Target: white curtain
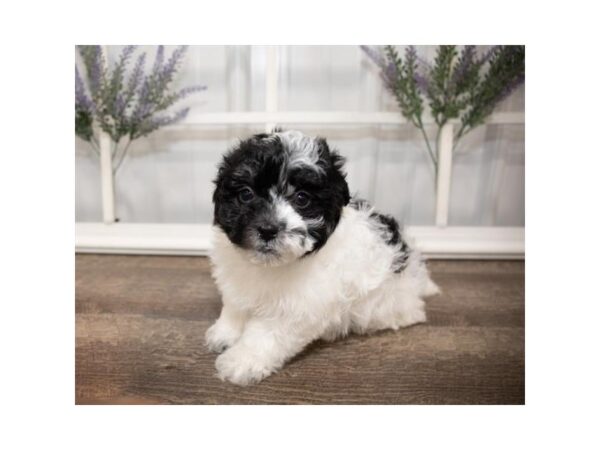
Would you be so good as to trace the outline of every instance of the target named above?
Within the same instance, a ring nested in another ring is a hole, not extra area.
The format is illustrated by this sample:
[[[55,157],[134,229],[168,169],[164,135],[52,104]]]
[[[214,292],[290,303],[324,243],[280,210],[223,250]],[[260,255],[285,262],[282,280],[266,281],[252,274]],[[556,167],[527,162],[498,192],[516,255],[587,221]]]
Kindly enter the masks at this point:
[[[262,126],[232,126],[197,126],[186,128],[165,128],[133,143],[115,181],[117,217],[123,222],[186,223],[207,223],[212,221],[212,181],[220,155],[239,139],[263,130]],[[393,214],[407,225],[434,225],[434,177],[420,132],[409,125],[392,126],[298,125],[285,126],[324,137],[347,158],[348,181],[352,192],[373,202],[380,210]],[[449,224],[459,226],[524,226],[524,124],[496,125],[480,126],[461,141],[454,157]],[[394,100],[383,88],[377,70],[357,46],[280,46],[279,93],[279,111],[397,111]],[[243,46],[191,46],[175,83],[180,87],[201,83],[209,89],[189,97],[180,105],[192,107],[193,112],[263,111],[265,107],[265,82],[266,48]],[[101,221],[99,162],[87,143],[76,138],[76,221]],[[499,105],[496,111],[524,111],[524,88],[521,87]],[[433,61],[435,47],[417,47],[418,53]],[[148,67],[152,62],[156,47],[143,47],[137,51],[148,51]],[[121,47],[109,47],[109,58],[118,56]],[[432,127],[428,131],[432,140],[435,136]]]

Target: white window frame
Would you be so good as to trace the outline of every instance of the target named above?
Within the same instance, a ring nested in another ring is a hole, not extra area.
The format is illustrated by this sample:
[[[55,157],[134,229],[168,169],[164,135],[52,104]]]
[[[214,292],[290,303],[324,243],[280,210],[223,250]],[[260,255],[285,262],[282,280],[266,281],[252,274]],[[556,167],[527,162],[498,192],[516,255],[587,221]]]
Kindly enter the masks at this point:
[[[115,223],[114,190],[110,144],[110,137],[101,132],[100,143],[103,223],[76,223],[76,236],[75,243],[77,252],[106,253],[204,255],[210,250],[210,225],[171,224]],[[444,258],[525,258],[524,227],[447,227],[452,171],[453,128],[458,122],[453,120],[443,128],[438,141],[438,177],[436,185],[436,211],[435,226],[423,227],[408,227],[407,232],[426,256]],[[172,129],[216,125],[264,125],[267,132],[277,125],[294,124],[314,124],[399,125],[406,124],[406,120],[399,112],[309,111],[278,111],[278,94],[279,48],[271,45],[267,48],[266,67],[265,111],[209,113],[195,112],[189,115],[183,123],[171,126]],[[493,124],[524,124],[526,115],[522,112],[501,112],[492,114],[486,123]],[[423,122],[430,125],[434,120],[428,119]]]

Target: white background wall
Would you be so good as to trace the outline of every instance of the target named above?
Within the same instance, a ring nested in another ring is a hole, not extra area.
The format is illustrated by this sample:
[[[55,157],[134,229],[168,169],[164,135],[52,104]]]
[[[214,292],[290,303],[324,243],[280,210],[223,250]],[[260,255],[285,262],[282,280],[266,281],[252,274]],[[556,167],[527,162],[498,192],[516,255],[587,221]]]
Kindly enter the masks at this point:
[[[238,139],[263,130],[261,126],[193,126],[164,128],[131,144],[128,156],[119,171],[115,181],[117,217],[123,222],[188,223],[208,223],[212,219],[211,184],[220,155]],[[432,225],[434,221],[434,178],[420,133],[409,125],[362,126],[346,125],[324,126],[291,125],[285,127],[323,136],[347,158],[348,180],[352,191],[374,202],[379,209],[391,213],[409,225]],[[524,125],[486,125],[478,128],[461,141],[454,159],[449,225],[466,226],[524,226]],[[383,88],[377,70],[357,46],[296,46],[280,48],[279,111],[397,111],[393,98]],[[208,90],[191,96],[180,104],[192,106],[192,112],[264,111],[266,47],[192,46],[189,50],[175,85],[205,84]],[[101,222],[99,162],[86,143],[76,138],[76,221]],[[496,111],[524,111],[524,88],[521,87],[501,104]],[[434,47],[418,47],[418,52],[433,60]],[[144,47],[137,51],[149,51],[149,67],[156,47]],[[121,47],[109,47],[109,57],[117,56]],[[433,140],[435,130],[431,127],[430,135]]]

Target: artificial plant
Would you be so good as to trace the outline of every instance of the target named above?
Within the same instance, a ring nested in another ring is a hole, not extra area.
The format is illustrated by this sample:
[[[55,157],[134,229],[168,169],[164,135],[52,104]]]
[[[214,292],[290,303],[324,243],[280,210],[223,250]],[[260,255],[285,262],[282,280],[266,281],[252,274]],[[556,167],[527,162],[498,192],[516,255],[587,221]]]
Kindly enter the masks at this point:
[[[360,46],[381,71],[381,77],[387,90],[393,94],[404,117],[421,131],[431,160],[436,171],[438,166],[437,150],[433,149],[423,123],[426,101],[437,128],[438,137],[443,126],[451,120],[458,119],[459,123],[454,138],[454,147],[462,137],[485,121],[499,102],[505,98],[518,86],[525,81],[525,46],[494,46],[482,54],[478,54],[476,46],[465,46],[459,51],[456,46],[450,45],[437,46],[435,61],[431,65],[418,55],[415,46],[408,46],[402,58],[394,46],[388,45],[381,50],[366,46]]]
[[[131,142],[141,137],[146,136],[159,128],[176,122],[186,117],[189,107],[171,112],[171,107],[191,93],[204,90],[206,86],[192,86],[173,91],[171,85],[183,59],[186,50],[186,46],[179,46],[166,60],[164,46],[158,46],[152,68],[146,73],[145,64],[147,56],[145,52],[139,54],[127,78],[128,67],[135,51],[136,46],[125,46],[112,66],[107,63],[107,58],[101,46],[93,46],[76,46],[83,68],[82,72],[75,65],[75,131],[77,136],[90,143],[96,154],[100,154],[98,134],[98,128],[109,135],[113,144],[112,149],[113,173],[116,173],[124,160]]]

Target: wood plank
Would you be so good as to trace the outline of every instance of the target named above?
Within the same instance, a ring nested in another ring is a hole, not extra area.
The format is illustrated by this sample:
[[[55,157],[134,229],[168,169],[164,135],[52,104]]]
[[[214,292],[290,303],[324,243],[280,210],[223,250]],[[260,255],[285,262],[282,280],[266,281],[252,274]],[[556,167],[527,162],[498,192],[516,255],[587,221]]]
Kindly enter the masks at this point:
[[[203,333],[218,316],[220,305],[217,291],[210,277],[208,260],[202,257],[76,255],[76,404],[304,404],[524,404],[524,263],[511,261],[432,261],[429,268],[444,293],[428,301],[429,323],[396,332],[384,332],[369,336],[355,336],[333,343],[315,342],[278,373],[255,386],[244,388],[221,382],[215,375],[214,356],[203,347]]]

